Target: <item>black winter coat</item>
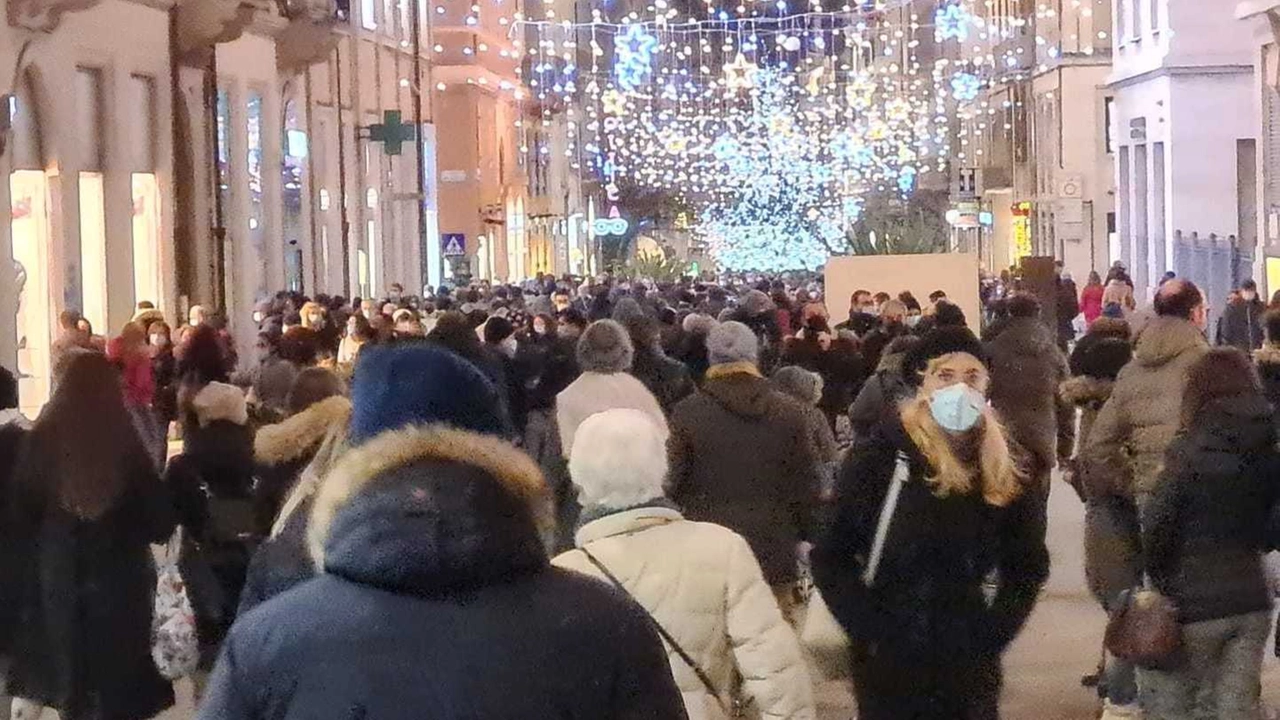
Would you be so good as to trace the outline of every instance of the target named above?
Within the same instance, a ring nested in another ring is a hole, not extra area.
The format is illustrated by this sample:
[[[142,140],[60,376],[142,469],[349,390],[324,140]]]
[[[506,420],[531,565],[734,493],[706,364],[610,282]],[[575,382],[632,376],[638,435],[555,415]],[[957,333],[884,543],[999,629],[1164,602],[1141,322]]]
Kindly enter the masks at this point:
[[[164,481],[173,496],[179,523],[185,531],[182,553],[182,568],[196,616],[204,668],[211,667],[218,647],[234,619],[258,532],[254,514],[253,435],[249,428],[226,421],[217,421],[189,435],[185,452],[170,460]],[[226,537],[230,530],[245,536],[239,541]]]
[[[682,363],[666,356],[657,348],[636,347],[631,374],[641,381],[654,396],[665,413],[670,413],[676,404],[694,392],[696,388],[689,371]]]
[[[804,410],[797,402],[773,389],[767,380],[744,372],[719,376],[713,367],[700,391],[677,405],[670,420],[670,494],[691,520],[721,524],[742,535],[753,548],[768,584],[776,585],[796,580],[796,545],[809,537],[820,486],[820,469]]]
[[[1164,472],[1150,505],[1144,535],[1147,570],[1157,587],[1177,604],[1182,622],[1190,623],[1267,610],[1270,606],[1270,594],[1261,559],[1268,546],[1268,521],[1280,491],[1280,454],[1275,449],[1276,434],[1270,405],[1262,398],[1245,396],[1217,401],[1198,413],[1193,429],[1178,437],[1168,451]]]
[[[27,698],[60,710],[64,717],[99,717],[114,720],[140,720],[154,716],[174,703],[173,687],[157,673],[149,650],[156,575],[149,544],[166,542],[175,526],[172,506],[149,458],[141,453],[128,469],[127,489],[106,512],[95,520],[83,520],[63,509],[54,497],[14,497],[26,555],[34,561],[26,568],[8,688],[13,696]],[[18,472],[28,478],[23,487],[48,488],[57,484],[41,476],[44,463],[28,455]],[[95,705],[99,715],[89,713]]]
[[[804,338],[790,338],[785,342],[782,365],[796,365],[818,374],[823,378],[823,391],[819,406],[829,417],[844,413],[856,397],[867,377],[868,373],[856,345],[852,340],[833,337],[829,349],[823,350],[816,335],[820,332],[829,332],[824,325],[806,330]]]
[[[0,524],[0,657],[7,658],[10,653],[15,625],[18,615],[18,604],[21,597],[22,571],[28,557],[21,550],[23,545],[15,535],[12,523],[6,522]],[[0,420],[0,518],[12,517],[13,479],[23,443],[28,431],[15,415],[9,422]]]
[[[1280,347],[1268,344],[1254,353],[1254,359],[1263,387],[1264,393],[1273,407],[1280,408]]]
[[[534,518],[546,519],[542,478],[529,459],[499,440],[438,428],[392,432],[351,451],[329,476],[317,497],[313,519],[323,546],[325,574],[254,609],[235,624],[214,672],[199,717],[208,720],[310,718],[403,720],[522,720],[541,717],[569,720],[651,720],[687,717],[662,644],[643,609],[610,587],[587,577],[551,569]]]
[[[1059,458],[1071,457],[1074,449],[1075,418],[1073,409],[1059,398],[1059,386],[1069,375],[1066,357],[1062,354],[1050,329],[1036,319],[1016,318],[997,337],[986,343],[991,369],[991,404],[998,412],[1012,439],[1029,454],[1034,465],[1028,469],[1045,481]]]
[[[855,642],[871,651],[935,667],[999,655],[1021,630],[1048,575],[1049,557],[1044,542],[1045,528],[1037,494],[1031,488],[1005,509],[988,505],[977,492],[940,498],[934,494],[926,479],[928,464],[895,416],[849,453],[838,480],[836,522],[813,552],[814,578],[834,616]],[[900,450],[910,458],[911,476],[900,497],[873,590],[861,583],[862,563],[871,546]],[[983,582],[996,570],[1000,585],[990,606],[983,596]]]
[[[1216,340],[1217,344],[1234,346],[1247,352],[1261,348],[1264,339],[1263,318],[1267,306],[1260,300],[1256,299],[1250,303],[1240,299],[1226,306],[1218,323]]]

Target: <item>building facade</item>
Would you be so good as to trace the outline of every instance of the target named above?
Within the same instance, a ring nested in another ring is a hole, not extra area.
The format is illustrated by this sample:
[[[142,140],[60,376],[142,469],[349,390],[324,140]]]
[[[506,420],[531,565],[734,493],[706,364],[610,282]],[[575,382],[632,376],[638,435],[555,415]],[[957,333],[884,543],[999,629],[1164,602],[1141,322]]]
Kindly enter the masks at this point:
[[[1108,240],[1114,204],[1114,183],[1105,130],[1108,95],[1105,89],[1112,56],[1110,0],[1077,0],[1061,3],[1033,3],[1028,0],[1007,0],[983,6],[985,37],[978,47],[979,66],[988,68],[996,81],[982,93],[974,109],[961,118],[954,165],[977,186],[972,191],[991,221],[978,248],[984,267],[995,273],[1016,264],[1020,258],[1032,255],[1056,257],[1072,275],[1081,280],[1109,263]]]
[[[1210,303],[1220,307],[1230,286],[1242,276],[1251,274],[1258,234],[1257,165],[1258,121],[1253,111],[1256,88],[1253,72],[1254,47],[1249,26],[1236,20],[1231,4],[1204,3],[1193,0],[1114,0],[1115,53],[1109,87],[1113,95],[1109,129],[1114,146],[1117,199],[1117,239],[1112,254],[1128,266],[1141,302],[1150,300],[1164,273],[1170,270],[1203,283],[1210,291]],[[1229,268],[1197,265],[1196,256],[1223,250],[1236,254]]]
[[[240,347],[250,347],[255,329],[249,320],[254,304],[281,289],[364,297],[381,295],[395,281],[414,292],[456,275],[470,276],[488,252],[495,276],[517,278],[528,267],[518,230],[524,227],[525,174],[517,137],[521,103],[516,47],[505,38],[519,8],[496,0],[118,0],[6,0],[6,22],[0,26],[0,79],[4,105],[0,127],[0,203],[11,207],[11,222],[0,224],[0,257],[14,258],[14,282],[0,283],[0,335],[0,363],[20,371],[24,406],[34,407],[47,396],[56,317],[64,309],[80,310],[100,334],[115,334],[133,315],[138,301],[151,301],[177,322],[194,303],[224,309]],[[445,248],[443,232],[462,234],[461,242]]]

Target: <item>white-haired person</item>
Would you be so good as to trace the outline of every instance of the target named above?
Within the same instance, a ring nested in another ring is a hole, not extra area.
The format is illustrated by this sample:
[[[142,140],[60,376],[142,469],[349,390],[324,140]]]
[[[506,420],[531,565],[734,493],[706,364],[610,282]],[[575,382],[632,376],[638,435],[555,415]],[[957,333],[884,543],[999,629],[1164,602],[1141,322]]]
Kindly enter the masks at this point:
[[[904,360],[904,374],[918,384],[918,392],[851,450],[836,485],[836,521],[812,553],[815,579],[829,608],[851,638],[854,685],[860,720],[996,720],[1002,679],[1001,654],[1026,622],[1049,571],[1042,506],[1012,454],[998,418],[986,400],[990,379],[977,338],[964,328],[941,328],[930,332]],[[990,577],[999,578],[992,598],[983,587]]]
[[[762,717],[799,720],[816,717],[811,681],[794,631],[784,618],[749,545],[741,536],[719,525],[688,521],[663,492],[668,467],[664,444],[666,433],[646,413],[632,409],[615,409],[593,415],[580,425],[569,463],[570,474],[579,491],[583,512],[575,540],[576,547],[553,560],[557,566],[586,573],[619,587],[643,606],[666,643],[670,665],[691,719],[732,717],[736,705]]]

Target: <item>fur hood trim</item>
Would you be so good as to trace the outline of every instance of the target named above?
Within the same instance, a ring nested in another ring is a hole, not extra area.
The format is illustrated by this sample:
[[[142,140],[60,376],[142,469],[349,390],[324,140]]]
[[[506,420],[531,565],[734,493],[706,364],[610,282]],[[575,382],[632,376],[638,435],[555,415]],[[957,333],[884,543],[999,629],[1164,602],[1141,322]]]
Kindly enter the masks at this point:
[[[554,527],[555,519],[551,509],[549,490],[541,472],[529,456],[504,440],[442,425],[431,425],[386,432],[346,452],[337,462],[323,483],[317,495],[308,530],[309,549],[317,567],[324,567],[324,550],[331,526],[337,514],[365,489],[383,475],[398,468],[418,462],[431,460],[451,462],[476,467],[496,479],[508,490],[527,504],[541,532],[547,533]]]
[[[304,457],[313,450],[336,428],[345,429],[351,419],[352,403],[346,397],[336,396],[326,399],[287,419],[280,423],[263,427],[257,433],[254,444],[255,460],[260,464],[272,466],[282,465]]]
[[[1114,385],[1113,381],[1083,375],[1070,378],[1062,383],[1059,388],[1059,394],[1063,401],[1074,406],[1082,406],[1094,403],[1104,403],[1110,398]]]
[[[1280,365],[1280,345],[1274,345],[1268,344],[1253,352],[1253,358],[1256,363],[1260,365]]]

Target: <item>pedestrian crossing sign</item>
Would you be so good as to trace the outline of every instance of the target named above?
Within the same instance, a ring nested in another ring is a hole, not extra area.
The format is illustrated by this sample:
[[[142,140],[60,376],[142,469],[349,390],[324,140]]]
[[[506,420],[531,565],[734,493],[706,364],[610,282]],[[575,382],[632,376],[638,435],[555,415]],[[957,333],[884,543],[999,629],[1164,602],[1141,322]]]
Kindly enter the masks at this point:
[[[461,233],[444,233],[442,236],[442,245],[443,255],[447,257],[454,256],[465,256],[466,250],[465,234]]]

